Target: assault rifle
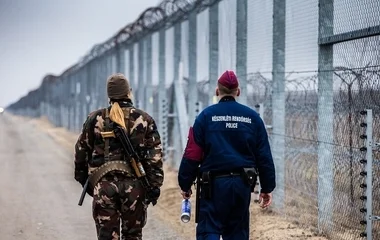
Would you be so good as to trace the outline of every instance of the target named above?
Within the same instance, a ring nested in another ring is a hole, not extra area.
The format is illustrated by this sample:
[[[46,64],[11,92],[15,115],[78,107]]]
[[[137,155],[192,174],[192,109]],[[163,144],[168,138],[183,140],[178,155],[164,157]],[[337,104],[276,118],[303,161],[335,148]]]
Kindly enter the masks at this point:
[[[146,173],[141,163],[139,155],[137,154],[132,145],[129,138],[126,134],[122,127],[116,126],[113,131],[107,132],[103,132],[101,133],[103,137],[114,137],[118,138],[123,148],[129,159],[131,165],[137,177],[141,182],[147,193],[146,204],[152,203],[153,207],[157,202],[155,199],[160,195],[159,189],[152,188],[146,176]]]

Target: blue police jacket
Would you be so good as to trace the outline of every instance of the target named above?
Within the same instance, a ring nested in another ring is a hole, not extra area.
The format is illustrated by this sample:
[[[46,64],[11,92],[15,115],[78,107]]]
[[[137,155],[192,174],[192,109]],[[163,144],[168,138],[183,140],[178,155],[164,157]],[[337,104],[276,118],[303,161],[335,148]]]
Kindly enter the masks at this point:
[[[181,162],[178,175],[178,181],[181,189],[186,192],[190,190],[193,183],[196,177],[198,165],[201,172],[210,171],[228,171],[245,167],[254,167],[258,169],[262,193],[269,193],[273,191],[276,185],[275,178],[275,169],[273,161],[267,133],[263,122],[259,115],[252,109],[235,101],[233,97],[228,96],[223,98],[216,104],[210,106],[203,110],[198,116],[189,131],[188,140]]]

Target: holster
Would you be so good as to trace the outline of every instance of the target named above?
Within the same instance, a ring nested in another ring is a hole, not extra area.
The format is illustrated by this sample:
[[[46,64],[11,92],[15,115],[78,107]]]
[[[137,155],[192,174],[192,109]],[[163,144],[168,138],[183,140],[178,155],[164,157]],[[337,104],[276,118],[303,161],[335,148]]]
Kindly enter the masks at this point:
[[[251,188],[251,192],[254,192],[254,189],[256,185],[258,174],[257,170],[254,168],[243,168],[243,178],[247,185],[248,184]]]
[[[210,173],[209,171],[205,172],[202,172],[202,177],[201,175],[202,183],[201,181],[202,186],[201,187],[202,197],[205,199],[211,199],[212,195],[212,184],[211,180]]]

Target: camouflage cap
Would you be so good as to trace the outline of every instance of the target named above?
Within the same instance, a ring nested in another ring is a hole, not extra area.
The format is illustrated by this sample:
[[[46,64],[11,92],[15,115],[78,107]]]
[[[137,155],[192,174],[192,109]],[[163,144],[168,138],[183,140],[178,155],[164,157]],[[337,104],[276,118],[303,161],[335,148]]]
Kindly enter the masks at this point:
[[[131,88],[130,90],[130,85],[128,80],[127,79],[124,75],[120,73],[116,73],[109,76],[107,80],[107,94],[110,99],[129,99]]]

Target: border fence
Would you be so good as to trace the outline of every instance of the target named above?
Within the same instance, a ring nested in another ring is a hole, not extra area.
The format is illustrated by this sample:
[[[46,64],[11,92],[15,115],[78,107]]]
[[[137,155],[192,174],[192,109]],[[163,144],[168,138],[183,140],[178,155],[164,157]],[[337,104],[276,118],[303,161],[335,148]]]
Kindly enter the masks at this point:
[[[277,188],[274,194],[274,210],[294,223],[314,228],[316,232],[327,236],[331,239],[380,239],[380,223],[376,214],[380,215],[380,153],[375,140],[380,141],[380,0],[165,0],[157,6],[145,10],[136,21],[126,26],[105,42],[95,46],[78,62],[58,76],[47,75],[39,87],[6,108],[12,113],[34,117],[46,116],[55,125],[76,132],[80,131],[83,121],[91,110],[108,105],[105,88],[107,76],[115,72],[123,72],[131,82],[135,105],[151,113],[156,120],[161,134],[165,153],[165,161],[177,168],[186,142],[188,128],[193,122],[198,112],[208,105],[215,103],[214,88],[219,75],[227,69],[236,70],[242,91],[239,101],[259,111],[266,124],[269,135],[277,172]]]

